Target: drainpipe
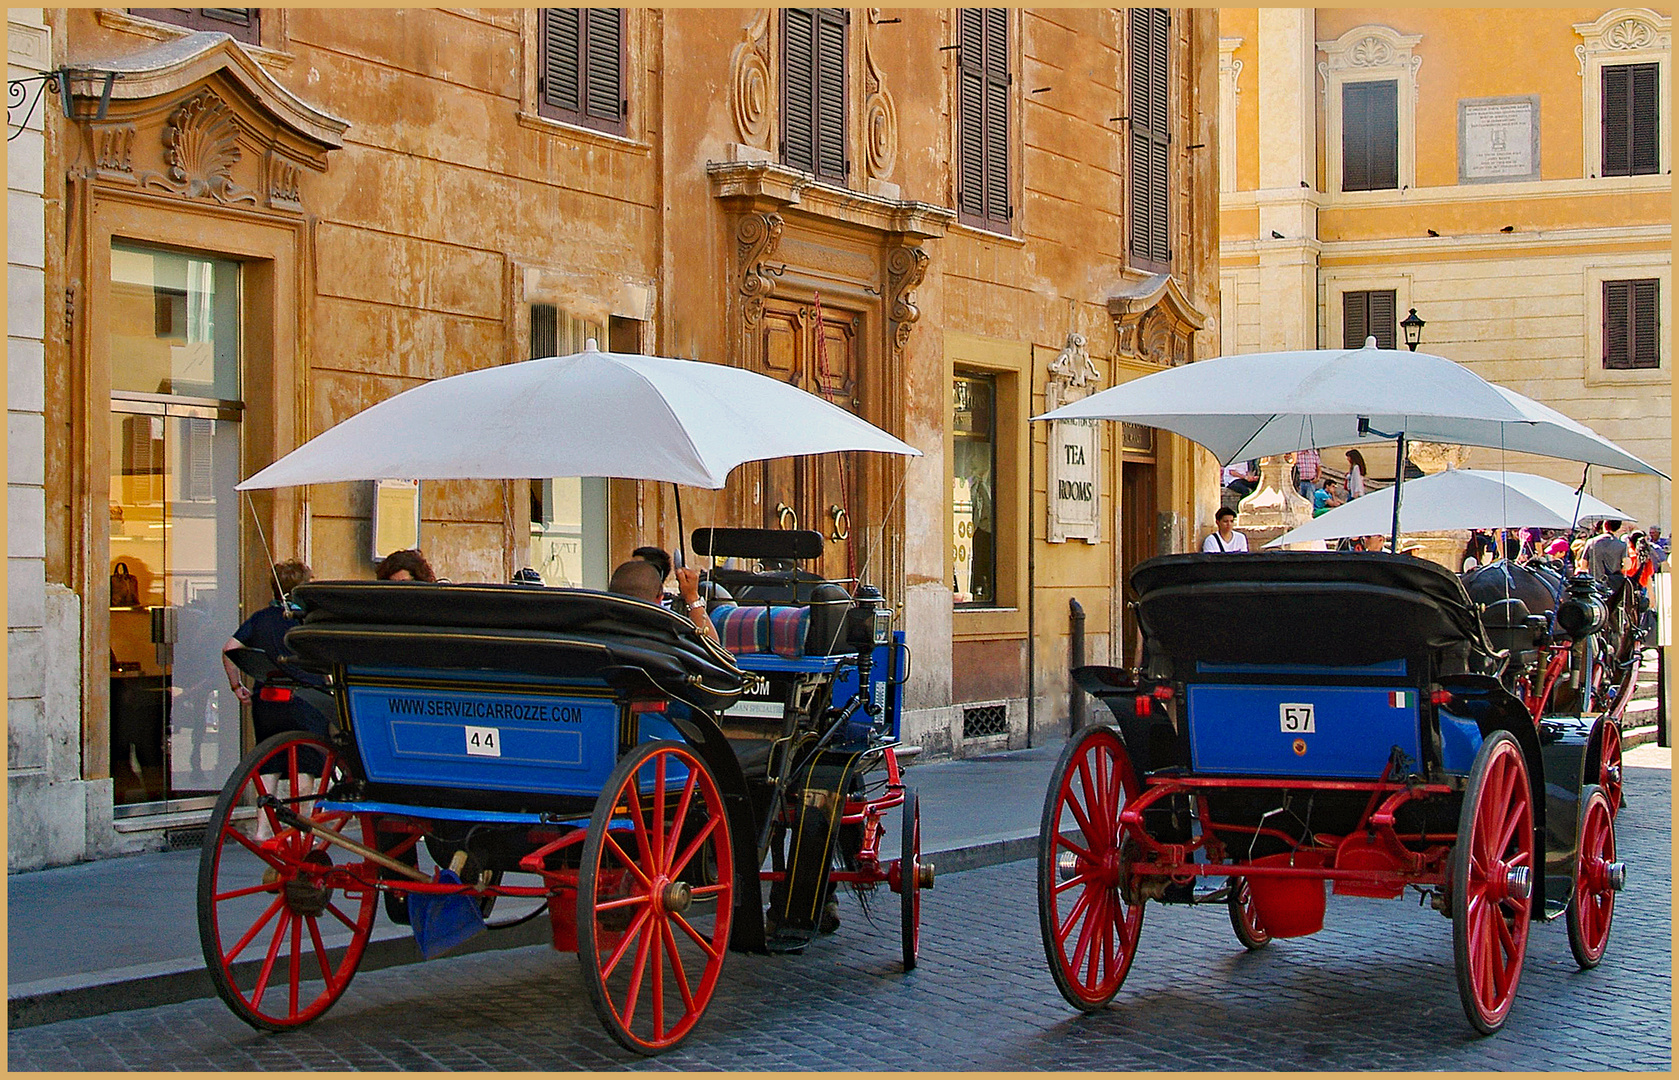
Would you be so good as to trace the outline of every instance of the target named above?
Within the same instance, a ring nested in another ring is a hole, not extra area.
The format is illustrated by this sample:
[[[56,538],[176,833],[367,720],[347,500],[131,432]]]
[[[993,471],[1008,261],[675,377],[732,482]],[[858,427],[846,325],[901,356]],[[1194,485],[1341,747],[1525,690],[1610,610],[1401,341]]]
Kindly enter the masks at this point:
[[[1071,651],[1070,670],[1085,666],[1085,636],[1086,614],[1077,598],[1069,598]],[[1077,684],[1069,678],[1069,709],[1070,725],[1069,738],[1084,728],[1087,722],[1085,694]]]

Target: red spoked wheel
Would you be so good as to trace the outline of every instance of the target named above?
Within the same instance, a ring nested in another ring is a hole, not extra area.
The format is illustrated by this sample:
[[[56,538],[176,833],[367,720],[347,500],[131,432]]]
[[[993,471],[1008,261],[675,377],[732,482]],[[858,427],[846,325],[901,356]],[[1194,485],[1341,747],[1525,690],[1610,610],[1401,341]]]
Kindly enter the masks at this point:
[[[920,818],[917,792],[906,786],[902,814],[900,859],[897,870],[901,905],[901,930],[903,971],[908,972],[914,970],[918,963],[922,875]]]
[[[713,995],[728,945],[734,893],[734,870],[728,820],[716,781],[701,759],[684,743],[656,742],[639,745],[618,763],[595,807],[582,855],[577,904],[579,957],[594,1006],[606,1029],[620,1044],[637,1053],[654,1054],[677,1046],[697,1024]]]
[[[1248,880],[1244,877],[1231,879],[1228,907],[1231,923],[1236,936],[1243,946],[1250,951],[1261,949],[1272,940],[1271,934],[1261,924]]]
[[[1599,764],[1596,782],[1603,791],[1611,818],[1617,816],[1623,800],[1623,774],[1622,739],[1619,725],[1612,720],[1600,719],[1597,725],[1598,760]]]
[[[1143,901],[1132,894],[1127,869],[1134,841],[1122,836],[1119,811],[1140,790],[1128,756],[1115,729],[1099,726],[1086,729],[1071,740],[1061,756],[1048,791],[1040,835],[1038,895],[1042,938],[1050,970],[1063,996],[1078,1009],[1092,1011],[1106,1005],[1118,991],[1132,962],[1143,917]]]
[[[1450,863],[1451,902],[1454,949],[1460,995],[1469,1022],[1484,1035],[1498,1032],[1507,1018],[1520,977],[1529,932],[1535,864],[1532,796],[1524,757],[1513,735],[1498,731],[1484,742],[1471,768]]]
[[[1605,792],[1588,788],[1581,819],[1573,896],[1567,910],[1567,925],[1570,947],[1580,968],[1589,969],[1598,965],[1607,947],[1613,916],[1615,895],[1624,881],[1624,864],[1617,863],[1613,816]]]
[[[261,1030],[284,1030],[306,1024],[324,1013],[349,987],[371,934],[378,899],[373,866],[331,848],[323,838],[283,825],[271,809],[258,808],[254,820],[239,812],[272,794],[300,815],[373,846],[373,828],[367,815],[315,812],[309,798],[345,778],[342,758],[318,736],[291,731],[265,740],[243,759],[223,789],[209,822],[201,854],[198,887],[198,921],[206,967],[219,995],[242,1020]]]

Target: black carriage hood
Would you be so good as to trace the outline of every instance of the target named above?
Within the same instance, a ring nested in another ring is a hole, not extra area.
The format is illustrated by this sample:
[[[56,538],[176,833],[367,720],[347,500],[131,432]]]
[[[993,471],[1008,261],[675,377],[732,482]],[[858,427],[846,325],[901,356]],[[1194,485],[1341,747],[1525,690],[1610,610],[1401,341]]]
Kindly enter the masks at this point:
[[[1457,576],[1435,563],[1409,556],[1380,553],[1264,552],[1244,554],[1182,554],[1161,556],[1138,564],[1131,577],[1141,624],[1154,650],[1181,662],[1366,664],[1455,648],[1485,655],[1492,652],[1475,609]]]
[[[327,670],[338,664],[351,665],[503,670],[562,677],[601,677],[628,685],[643,681],[618,669],[639,669],[665,694],[714,710],[740,695],[750,679],[723,649],[699,635],[689,621],[657,605],[617,595],[587,590],[489,584],[439,584],[359,581],[310,583],[296,588],[291,597],[302,610],[302,624],[287,633],[285,643],[303,663]]]

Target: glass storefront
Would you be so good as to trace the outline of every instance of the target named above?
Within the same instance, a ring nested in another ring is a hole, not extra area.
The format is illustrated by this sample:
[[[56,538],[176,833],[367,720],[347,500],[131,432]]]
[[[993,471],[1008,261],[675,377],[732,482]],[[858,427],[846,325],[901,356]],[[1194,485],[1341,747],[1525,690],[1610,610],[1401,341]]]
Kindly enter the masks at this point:
[[[993,376],[957,375],[953,386],[953,457],[952,532],[955,604],[992,607],[997,601],[995,574],[996,534],[995,476],[996,472],[995,380]]]
[[[240,453],[240,317],[238,265],[232,261],[114,244],[112,258],[110,461],[109,465],[111,768],[119,814],[191,807],[217,792],[241,755],[241,715],[221,665],[221,648],[240,621],[238,478]]]
[[[560,478],[531,481],[531,528],[528,564],[540,573],[546,586],[575,587],[605,590],[609,576],[607,561],[607,482],[600,478]]]

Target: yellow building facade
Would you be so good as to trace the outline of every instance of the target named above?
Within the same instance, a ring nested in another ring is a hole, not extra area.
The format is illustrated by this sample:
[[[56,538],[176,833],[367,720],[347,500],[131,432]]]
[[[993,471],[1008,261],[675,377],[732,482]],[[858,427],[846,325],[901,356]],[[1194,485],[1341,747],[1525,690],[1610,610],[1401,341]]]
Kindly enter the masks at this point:
[[[342,11],[299,9],[44,10],[45,66],[81,68],[68,115],[44,113],[44,524],[39,561],[52,612],[36,638],[65,684],[24,738],[65,748],[12,793],[13,868],[147,846],[195,823],[250,734],[219,673],[219,648],[236,623],[267,602],[267,557],[306,559],[320,578],[371,577],[377,549],[372,484],[338,484],[236,497],[230,485],[341,420],[422,380],[600,345],[744,366],[818,392],[922,449],[921,459],[747,464],[722,492],[683,491],[683,524],[814,528],[831,541],[822,570],[881,586],[913,650],[903,738],[942,755],[1020,746],[1066,730],[1071,600],[1084,607],[1090,660],[1117,659],[1126,624],[1119,582],[1131,564],[1199,537],[1217,504],[1205,453],[1151,430],[1051,429],[1027,421],[1055,402],[1216,351],[1217,20],[1210,10],[865,9]],[[456,581],[502,581],[531,564],[552,583],[604,587],[607,571],[639,544],[677,545],[670,486],[572,478],[420,484],[418,542],[440,574]]]
[[[1222,351],[1231,352],[1342,346],[1373,332],[1388,345],[1413,308],[1424,323],[1421,348],[1464,363],[1486,378],[1554,407],[1671,473],[1671,14],[1644,8],[1515,9],[1225,9],[1220,12],[1220,158]],[[1593,469],[1589,490],[1649,525],[1671,525],[1671,489],[1655,478]],[[1477,448],[1455,457],[1471,467],[1521,469],[1578,484],[1580,465]],[[1371,460],[1373,473],[1393,476],[1390,453]]]

